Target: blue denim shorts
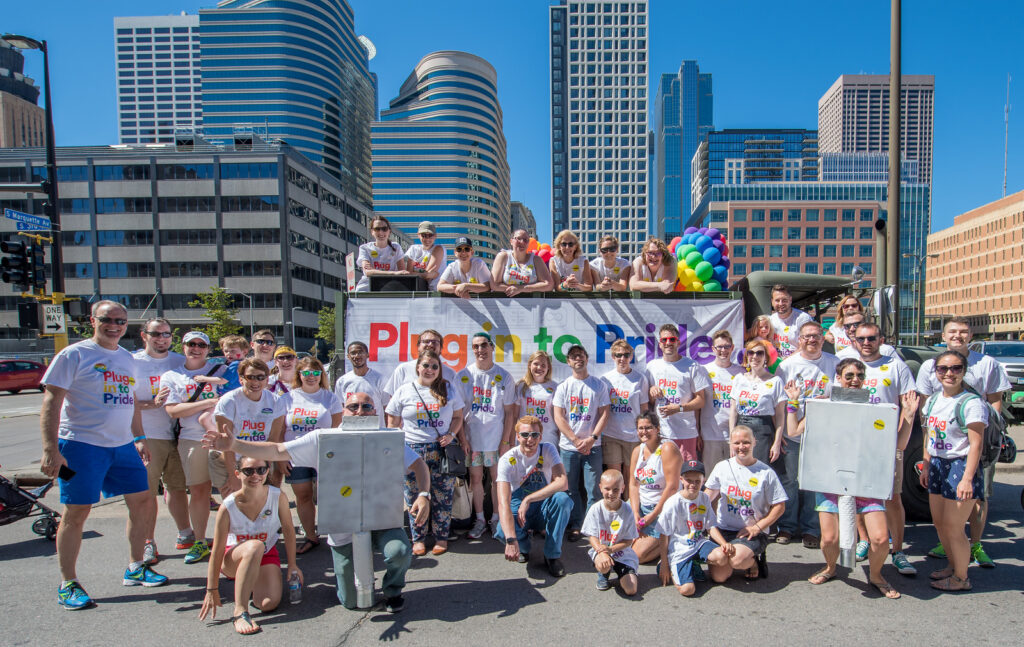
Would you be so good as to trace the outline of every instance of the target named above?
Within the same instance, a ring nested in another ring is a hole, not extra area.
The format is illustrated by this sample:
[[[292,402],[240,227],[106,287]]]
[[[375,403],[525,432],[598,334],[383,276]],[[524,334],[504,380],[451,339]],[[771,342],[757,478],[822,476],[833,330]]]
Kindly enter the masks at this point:
[[[315,468],[307,467],[300,467],[292,466],[289,475],[285,477],[285,481],[290,484],[297,483],[302,483],[311,481],[316,478],[317,472]]]
[[[115,447],[104,447],[71,440],[59,440],[58,447],[69,468],[77,473],[69,480],[58,479],[61,503],[76,505],[90,505],[99,502],[101,493],[106,498],[149,490],[147,470],[133,443]]]
[[[656,539],[660,538],[662,534],[657,529],[657,519],[656,517],[652,523],[642,528],[638,528],[638,531],[642,531],[649,537]],[[646,506],[641,503],[640,510],[640,516],[643,517],[649,514],[656,506]]]
[[[815,493],[816,502],[815,507],[815,511],[835,514],[839,514],[838,503],[838,494]],[[881,511],[885,512],[885,502],[879,499],[855,497],[856,514],[861,514],[869,512]]]
[[[946,499],[957,501],[956,490],[965,473],[966,463],[966,457],[947,459],[932,456],[930,461],[928,483],[928,493],[939,495]],[[985,500],[985,487],[983,475],[983,470],[979,464],[972,479],[973,499]]]
[[[706,541],[700,547],[697,553],[689,558],[672,565],[672,579],[676,586],[681,586],[685,584],[694,582],[694,576],[695,570],[701,567],[695,563],[697,558],[705,562],[711,553],[719,545],[712,541]]]

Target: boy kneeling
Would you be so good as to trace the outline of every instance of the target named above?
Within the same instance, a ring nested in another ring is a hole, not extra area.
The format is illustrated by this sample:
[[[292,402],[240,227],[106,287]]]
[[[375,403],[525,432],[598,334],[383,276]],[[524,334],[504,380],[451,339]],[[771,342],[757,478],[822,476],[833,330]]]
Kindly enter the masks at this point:
[[[639,563],[638,558],[631,545],[639,535],[631,506],[620,498],[625,488],[622,474],[615,469],[604,471],[600,480],[601,499],[588,510],[580,533],[588,536],[591,547],[589,554],[598,572],[597,590],[608,590],[611,586],[607,576],[614,570],[618,577],[618,584],[626,595],[634,595],[638,589],[637,570]]]

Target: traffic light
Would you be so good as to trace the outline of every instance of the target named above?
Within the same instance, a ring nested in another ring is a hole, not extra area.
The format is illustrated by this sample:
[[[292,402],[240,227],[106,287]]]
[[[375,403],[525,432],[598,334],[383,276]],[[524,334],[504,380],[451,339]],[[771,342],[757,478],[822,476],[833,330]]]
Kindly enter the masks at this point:
[[[30,263],[30,287],[45,292],[46,288],[46,267],[44,251],[42,245],[37,244],[30,246],[31,250],[29,259]]]
[[[30,291],[32,283],[32,266],[30,258],[32,251],[32,246],[24,242],[18,241],[3,241],[0,245],[0,249],[6,255],[0,262],[2,266],[2,272],[0,278],[3,282],[12,284],[18,291]]]

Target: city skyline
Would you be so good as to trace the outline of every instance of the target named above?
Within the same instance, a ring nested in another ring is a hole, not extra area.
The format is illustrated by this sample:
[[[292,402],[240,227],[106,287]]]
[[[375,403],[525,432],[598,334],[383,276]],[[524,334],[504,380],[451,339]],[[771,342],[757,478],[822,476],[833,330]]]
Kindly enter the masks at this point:
[[[650,37],[649,97],[653,97],[660,74],[675,71],[683,59],[696,59],[715,74],[715,127],[722,128],[816,127],[817,100],[841,74],[885,74],[888,70],[888,2],[856,10],[804,2],[788,4],[785,12],[752,5],[720,26],[710,8],[650,0]],[[504,108],[513,198],[532,206],[542,240],[550,230],[551,179],[548,2],[469,5],[454,2],[404,3],[402,12],[360,0],[352,0],[356,33],[368,35],[379,53],[369,66],[382,88],[397,87],[415,61],[432,50],[459,49],[488,59],[499,72],[499,100]],[[1012,51],[1013,27],[1024,19],[1024,7],[1009,1],[983,15],[963,14],[922,1],[903,2],[903,72],[936,75],[932,230],[949,226],[954,216],[999,197],[1002,189],[1003,118],[1007,72],[1015,77],[1010,99],[1021,96],[1018,79],[1024,80],[1024,62]],[[51,1],[44,7],[13,6],[6,9],[3,30],[50,40],[58,146],[115,143],[117,139],[113,17],[196,12],[215,3],[185,0],[177,3],[152,1],[141,10],[137,3],[108,2],[100,10],[71,2]],[[1024,126],[1015,127],[1011,111],[1008,194],[1024,186]],[[746,54],[771,42],[777,61],[762,72],[752,70]],[[793,15],[800,15],[805,38],[774,40]],[[25,71],[36,80],[42,77],[40,54],[28,53]],[[832,48],[833,43],[856,38],[857,48]],[[684,23],[706,25],[702,30],[676,33]],[[88,94],[90,110],[75,110],[83,93]],[[944,45],[955,41],[971,46],[951,48]],[[721,39],[723,29],[740,38]],[[805,52],[815,47],[823,48],[811,58]],[[63,18],[45,24],[45,17],[55,15]],[[92,39],[81,39],[82,33],[95,33]],[[444,19],[456,11],[460,20]],[[70,54],[64,43],[76,44]]]

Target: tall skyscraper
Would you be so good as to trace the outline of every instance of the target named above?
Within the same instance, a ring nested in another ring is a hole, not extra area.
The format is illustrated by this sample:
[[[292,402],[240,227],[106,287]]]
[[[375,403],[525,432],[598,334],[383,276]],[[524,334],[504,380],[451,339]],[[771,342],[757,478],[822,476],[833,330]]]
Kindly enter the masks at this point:
[[[207,139],[229,138],[238,126],[265,128],[267,139],[284,139],[340,181],[344,190],[368,206],[371,202],[370,124],[374,115],[375,86],[368,67],[369,51],[356,36],[353,11],[345,0],[221,0],[215,8],[200,10],[203,130]]]
[[[118,122],[119,141],[123,144],[174,143],[175,128],[195,128],[202,123],[201,112],[199,15],[182,15],[131,17],[114,17],[116,43]]]
[[[713,98],[711,73],[700,73],[697,61],[688,60],[681,63],[678,74],[661,74],[655,105],[655,143],[654,192],[651,199],[652,219],[651,232],[665,240],[680,235],[691,213],[691,159],[708,132],[713,131]]]
[[[0,148],[29,147],[40,147],[45,145],[45,111],[37,105],[40,91],[31,78],[24,76],[24,55],[17,49],[0,38]]]
[[[510,206],[511,223],[510,226],[511,231],[515,231],[521,229],[528,231],[531,235],[536,236],[538,232],[537,231],[536,221],[531,209],[525,206],[522,202],[516,201],[511,201]]]
[[[457,237],[468,236],[481,257],[492,259],[510,240],[510,180],[501,110],[497,97],[497,76],[493,67],[480,57],[458,51],[441,51],[426,55],[418,64],[372,128],[373,194],[375,212],[388,218],[394,226],[414,236],[419,222],[428,219],[437,225],[437,241],[451,250]]]
[[[552,125],[552,234],[567,228],[578,234],[587,257],[596,255],[600,235],[611,233],[619,238],[623,256],[636,256],[648,231],[648,209],[647,82],[648,76],[647,1],[585,2],[562,0],[549,8],[550,30]]]

